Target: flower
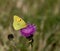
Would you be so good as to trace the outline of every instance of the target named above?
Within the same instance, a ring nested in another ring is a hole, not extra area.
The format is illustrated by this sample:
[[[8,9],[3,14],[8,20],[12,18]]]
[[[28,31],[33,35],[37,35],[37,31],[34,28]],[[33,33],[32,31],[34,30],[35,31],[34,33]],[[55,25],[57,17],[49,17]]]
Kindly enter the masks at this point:
[[[36,26],[31,24],[28,24],[27,27],[24,28],[20,30],[20,31],[22,35],[23,36],[27,38],[28,37],[32,36],[36,30]]]

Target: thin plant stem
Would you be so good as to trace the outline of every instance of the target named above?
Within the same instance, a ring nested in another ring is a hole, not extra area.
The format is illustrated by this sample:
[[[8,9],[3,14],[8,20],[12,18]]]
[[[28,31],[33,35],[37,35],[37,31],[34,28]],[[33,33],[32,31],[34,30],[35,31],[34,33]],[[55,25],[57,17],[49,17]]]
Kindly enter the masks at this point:
[[[31,43],[31,51],[33,51],[33,40],[32,38],[30,45]]]

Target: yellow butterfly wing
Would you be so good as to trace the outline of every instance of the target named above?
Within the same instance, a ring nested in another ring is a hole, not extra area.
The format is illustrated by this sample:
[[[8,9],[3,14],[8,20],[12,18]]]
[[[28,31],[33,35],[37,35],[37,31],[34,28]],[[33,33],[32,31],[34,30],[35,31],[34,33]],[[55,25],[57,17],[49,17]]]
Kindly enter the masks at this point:
[[[13,27],[15,30],[19,30],[27,26],[24,20],[21,18],[15,15],[13,19]]]

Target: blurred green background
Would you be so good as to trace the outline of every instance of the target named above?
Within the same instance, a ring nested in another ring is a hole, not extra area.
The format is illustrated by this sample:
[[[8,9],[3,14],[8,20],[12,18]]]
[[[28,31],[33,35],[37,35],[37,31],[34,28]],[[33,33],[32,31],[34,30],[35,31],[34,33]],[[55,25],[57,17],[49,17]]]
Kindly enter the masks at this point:
[[[0,0],[0,51],[60,51],[60,0]],[[35,33],[33,38],[34,38],[33,47],[32,49],[28,43],[28,40],[24,37],[21,36],[19,32],[20,31],[16,31],[14,30],[12,25],[13,21],[13,16],[16,15],[17,15],[21,17],[28,23],[30,23],[35,24],[37,29]],[[10,33],[12,33],[14,35],[14,39],[10,41],[9,42],[8,38],[7,38]]]

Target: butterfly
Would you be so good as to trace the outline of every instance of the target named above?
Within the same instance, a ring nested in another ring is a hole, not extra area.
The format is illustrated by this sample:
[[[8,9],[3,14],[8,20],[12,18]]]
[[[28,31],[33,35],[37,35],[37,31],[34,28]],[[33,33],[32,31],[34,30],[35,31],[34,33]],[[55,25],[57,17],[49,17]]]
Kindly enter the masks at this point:
[[[23,19],[21,17],[14,15],[13,20],[13,27],[15,30],[19,30],[26,27],[27,25]]]

